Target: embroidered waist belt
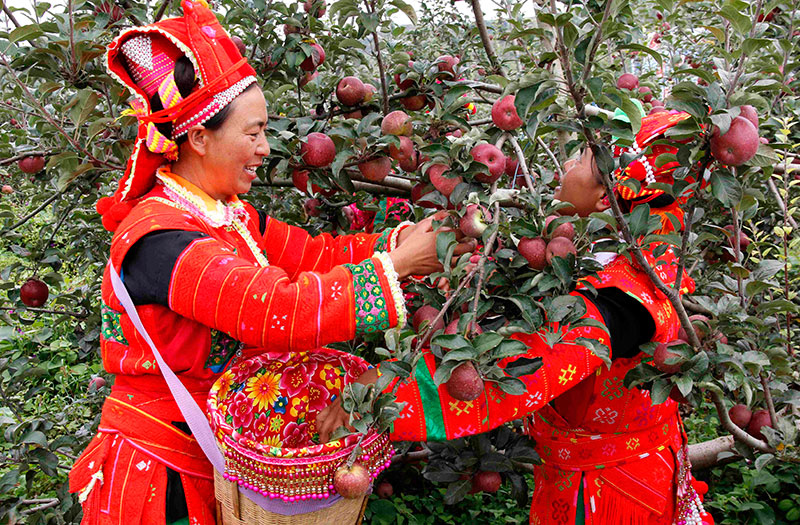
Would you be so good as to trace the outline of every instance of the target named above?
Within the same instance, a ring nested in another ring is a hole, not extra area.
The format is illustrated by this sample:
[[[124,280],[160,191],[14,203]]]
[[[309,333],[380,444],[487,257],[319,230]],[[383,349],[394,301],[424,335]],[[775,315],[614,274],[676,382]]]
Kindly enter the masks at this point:
[[[528,426],[528,433],[536,442],[536,449],[545,464],[562,470],[575,471],[584,471],[608,468],[628,462],[643,459],[672,445],[676,451],[682,446],[680,421],[676,412],[672,417],[653,426],[634,431],[610,434],[586,434],[568,431],[555,427],[537,412]]]

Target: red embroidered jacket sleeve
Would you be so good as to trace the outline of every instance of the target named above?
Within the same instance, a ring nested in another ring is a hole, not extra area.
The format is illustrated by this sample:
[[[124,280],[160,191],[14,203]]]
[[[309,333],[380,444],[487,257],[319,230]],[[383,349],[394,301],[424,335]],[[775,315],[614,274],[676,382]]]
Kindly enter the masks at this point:
[[[441,441],[486,432],[506,422],[520,418],[535,411],[580,383],[585,378],[596,371],[604,362],[589,349],[575,342],[578,337],[590,338],[610,346],[608,331],[597,327],[580,327],[564,331],[561,341],[550,347],[541,334],[518,334],[513,337],[529,346],[524,354],[505,359],[498,364],[503,368],[521,358],[542,358],[543,364],[535,373],[519,378],[526,384],[526,392],[521,395],[508,395],[494,383],[487,383],[484,393],[475,400],[467,402],[456,400],[449,394],[445,385],[436,386],[433,380],[436,365],[434,356],[428,351],[417,365],[414,378],[398,388],[398,401],[407,403],[391,432],[391,438],[396,441]],[[587,308],[587,316],[603,323],[601,314],[591,301],[583,297]]]
[[[349,235],[333,236],[327,233],[312,236],[302,228],[292,226],[271,217],[267,217],[263,236],[265,253],[270,263],[284,269],[291,279],[303,271],[329,271],[334,267],[341,264],[355,264],[371,257],[377,252],[390,252],[389,239],[394,230],[388,229],[381,233],[372,234],[360,233]]]
[[[173,269],[169,293],[169,307],[178,314],[225,332],[248,345],[266,347],[277,350],[308,350],[332,342],[352,339],[358,333],[389,329],[397,325],[399,309],[393,297],[392,288],[398,286],[396,279],[388,272],[380,258],[376,257],[354,264],[336,266],[325,272],[302,271],[291,275],[277,265],[262,268],[236,255],[222,243],[213,238],[202,238],[192,242],[180,255]]]

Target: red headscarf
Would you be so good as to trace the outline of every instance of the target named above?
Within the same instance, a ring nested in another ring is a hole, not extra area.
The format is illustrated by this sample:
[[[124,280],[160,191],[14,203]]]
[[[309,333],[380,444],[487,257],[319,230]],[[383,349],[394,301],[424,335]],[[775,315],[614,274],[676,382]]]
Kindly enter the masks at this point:
[[[114,231],[138,199],[154,186],[156,170],[162,165],[177,158],[177,147],[174,140],[187,132],[190,127],[206,122],[257,80],[255,73],[203,0],[182,0],[183,16],[163,20],[151,25],[126,29],[108,46],[107,67],[112,77],[128,88],[135,98],[131,105],[139,121],[137,138],[124,175],[120,181],[114,196],[99,199],[96,210],[103,216],[103,224],[109,231]],[[186,98],[181,96],[174,79],[175,63],[185,55],[194,67],[197,85]],[[172,137],[163,136],[154,124],[170,121],[173,125]],[[157,93],[164,109],[153,112],[150,100]]]

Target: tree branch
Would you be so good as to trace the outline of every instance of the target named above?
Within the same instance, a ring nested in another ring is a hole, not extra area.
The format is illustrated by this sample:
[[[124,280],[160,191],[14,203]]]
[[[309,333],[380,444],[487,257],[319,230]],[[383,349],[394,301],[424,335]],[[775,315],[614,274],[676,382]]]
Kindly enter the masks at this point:
[[[167,9],[170,5],[171,4],[171,0],[163,0],[163,1],[157,12],[155,14],[153,22],[158,22],[164,15]]]
[[[531,194],[535,194],[535,189],[532,182],[529,169],[522,150],[517,140],[513,135],[509,135],[509,139],[514,149],[518,159],[520,168],[523,174],[526,186]]]
[[[717,385],[710,383],[703,383],[700,387],[709,393],[715,406],[723,428],[732,434],[735,439],[754,449],[767,453],[773,453],[774,451],[767,443],[748,434],[734,423],[732,421],[729,416],[722,393]]]
[[[480,4],[480,0],[471,0],[471,3],[475,18],[476,25],[478,29],[483,45],[490,63],[495,73],[505,76],[505,73],[500,65],[489,36],[488,32]]]

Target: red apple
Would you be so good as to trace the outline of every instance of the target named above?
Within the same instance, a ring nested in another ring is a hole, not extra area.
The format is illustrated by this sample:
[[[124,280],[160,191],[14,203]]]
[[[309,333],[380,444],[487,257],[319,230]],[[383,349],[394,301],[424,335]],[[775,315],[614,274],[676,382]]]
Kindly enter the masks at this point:
[[[499,128],[508,131],[517,129],[523,125],[523,121],[518,114],[515,105],[515,95],[508,95],[498,100],[492,105],[491,115],[493,124]]]
[[[484,391],[484,383],[479,373],[471,361],[466,361],[459,365],[453,370],[450,379],[445,383],[448,393],[454,398],[461,401],[471,401],[478,398]]]
[[[231,36],[231,40],[233,41],[237,48],[240,53],[243,57],[247,55],[247,49],[245,44],[241,38],[237,36]]]
[[[637,88],[639,84],[639,80],[637,76],[629,73],[625,73],[619,77],[616,84],[618,88],[622,89],[633,90]]]
[[[325,167],[331,164],[335,158],[336,152],[335,144],[332,139],[323,133],[314,132],[307,135],[306,140],[302,142],[300,152],[304,162],[309,165],[315,167]]]
[[[94,9],[95,14],[105,13],[108,14],[111,21],[113,23],[120,21],[125,15],[125,10],[121,7],[114,4],[114,2],[108,1],[104,1]]]
[[[504,155],[500,149],[493,145],[488,143],[481,143],[472,148],[471,155],[474,160],[487,166],[489,173],[476,173],[474,178],[480,182],[489,184],[495,181],[504,173],[506,160]]]
[[[19,169],[25,173],[30,174],[34,174],[39,172],[43,169],[45,164],[45,160],[43,156],[39,155],[35,155],[33,156],[29,156],[19,160],[18,165]]]
[[[532,269],[541,271],[547,266],[547,242],[541,237],[532,238],[524,237],[520,241],[517,247],[520,254],[527,260],[528,266]]]
[[[311,43],[311,55],[306,58],[300,65],[301,69],[308,72],[314,71],[317,67],[323,63],[326,57],[324,49],[318,43]]]
[[[411,139],[405,136],[398,136],[400,144],[399,147],[391,143],[388,148],[389,154],[391,158],[399,162],[410,157],[414,156],[415,151],[414,148],[414,144]]]
[[[674,401],[683,404],[688,402],[687,398],[681,393],[677,385],[673,385],[672,389],[671,389],[668,397]]]
[[[354,76],[346,76],[339,81],[336,90],[336,96],[339,102],[345,106],[355,106],[360,104],[363,100],[366,92],[366,88],[363,82],[358,78]]]
[[[463,178],[459,176],[451,177],[445,177],[444,173],[448,171],[450,167],[443,164],[435,164],[430,166],[427,173],[430,180],[434,187],[446,197],[450,196],[457,185],[463,182]]]
[[[504,173],[510,177],[514,177],[522,173],[519,169],[519,163],[517,159],[513,156],[506,156]]]
[[[301,78],[299,82],[300,87],[304,87],[306,85],[311,81],[317,78],[319,74],[316,70],[312,72],[306,72]]]
[[[449,73],[455,77],[455,69],[461,59],[448,55],[442,55],[435,60],[439,72],[445,72]]]
[[[681,359],[682,355],[669,351],[669,347],[681,344],[685,344],[685,341],[677,340],[666,344],[664,343],[659,343],[654,352],[652,364],[659,370],[664,373],[673,374],[679,372],[681,368],[681,363],[666,364],[666,359],[675,358]]]
[[[575,235],[574,223],[567,222],[559,225],[549,233],[549,238],[564,237],[572,241]],[[559,215],[550,215],[545,220],[545,233],[547,233],[551,222],[559,218]]]
[[[374,182],[381,182],[388,176],[391,170],[391,158],[384,156],[370,160],[361,162],[358,164],[358,168],[362,175],[367,179]]]
[[[753,413],[746,405],[740,404],[732,406],[728,413],[733,423],[745,430],[752,419]]]
[[[698,339],[702,340],[709,334],[709,324],[708,326],[709,319],[704,315],[700,314],[696,314],[689,317],[690,322],[691,322],[696,335]],[[681,325],[678,334],[678,339],[685,341],[689,340],[688,335]]]
[[[473,238],[480,238],[488,226],[486,220],[492,220],[489,212],[482,206],[474,203],[467,206],[465,214],[460,218],[459,225],[459,229],[465,236]]]
[[[351,499],[359,498],[364,496],[369,488],[371,481],[369,473],[365,468],[358,463],[354,463],[349,469],[345,464],[337,469],[334,475],[333,485],[336,492],[344,498]]]
[[[7,184],[5,186],[4,184],[0,190],[3,194],[10,194],[14,193],[14,191],[13,187]]]
[[[750,120],[740,116],[733,119],[728,130],[724,135],[720,135],[718,127],[714,129],[710,142],[712,155],[723,164],[731,166],[738,166],[747,162],[756,154],[759,143],[758,131]]]
[[[325,14],[326,10],[325,0],[305,0],[304,5],[304,9],[306,13],[309,13],[316,18],[320,18]],[[311,13],[312,9],[316,4],[316,9]]]
[[[49,287],[43,282],[35,278],[31,278],[23,284],[20,290],[20,299],[27,307],[40,307],[45,304],[49,296]]]
[[[376,486],[375,492],[378,497],[382,499],[386,499],[390,498],[393,494],[393,486],[387,481],[383,481]]]
[[[287,24],[283,24],[283,31],[285,35],[287,35],[295,33],[299,33],[301,32],[301,28],[291,25]]]
[[[556,237],[549,241],[546,250],[546,260],[549,265],[554,257],[559,257],[566,258],[568,254],[572,254],[573,256],[577,256],[577,251],[572,241],[564,237]]]
[[[444,334],[451,335],[459,333],[458,330],[459,318],[457,317],[447,324],[444,330]],[[483,331],[479,325],[473,320],[470,324],[470,335],[478,335],[483,333]]]
[[[316,198],[310,198],[305,201],[303,206],[305,211],[308,216],[315,217],[319,217],[321,212],[320,212],[319,208],[321,205],[321,201]]]
[[[426,336],[423,344],[428,345],[433,334],[443,329],[445,325],[442,317],[435,324],[431,324],[436,318],[439,313],[438,309],[429,305],[422,305],[414,314],[412,318],[412,325],[415,332],[420,336],[424,331]],[[422,323],[426,323],[424,327]]]
[[[381,131],[383,135],[401,135],[408,136],[412,134],[413,130],[413,124],[409,115],[402,111],[397,110],[391,112],[382,119],[381,126]]]
[[[106,380],[102,377],[98,376],[94,376],[90,381],[88,385],[89,392],[99,390],[107,384]]]
[[[648,113],[648,115],[652,115],[658,113],[664,112],[668,112],[668,111],[665,107],[661,106],[654,106]]]
[[[502,478],[500,474],[496,472],[486,471],[478,471],[472,479],[472,491],[477,492],[496,493],[502,484]]]
[[[406,110],[413,111],[417,111],[425,107],[427,100],[425,95],[415,95],[401,98],[400,101],[401,105],[403,105]]]
[[[646,86],[641,86],[638,88],[638,92],[643,95],[642,99],[645,103],[649,103],[653,100],[653,96],[650,88]]]
[[[365,94],[361,104],[365,104],[369,102],[373,99],[374,95],[377,91],[376,87],[369,83],[364,83],[365,89]]]
[[[770,416],[768,411],[762,409],[754,412],[750,421],[746,429],[747,433],[756,438],[766,441],[765,437],[761,431],[764,426],[772,428]]]
[[[753,106],[749,105],[741,105],[740,108],[740,116],[750,121],[754,126],[757,130],[759,127],[759,118],[757,112]]]

